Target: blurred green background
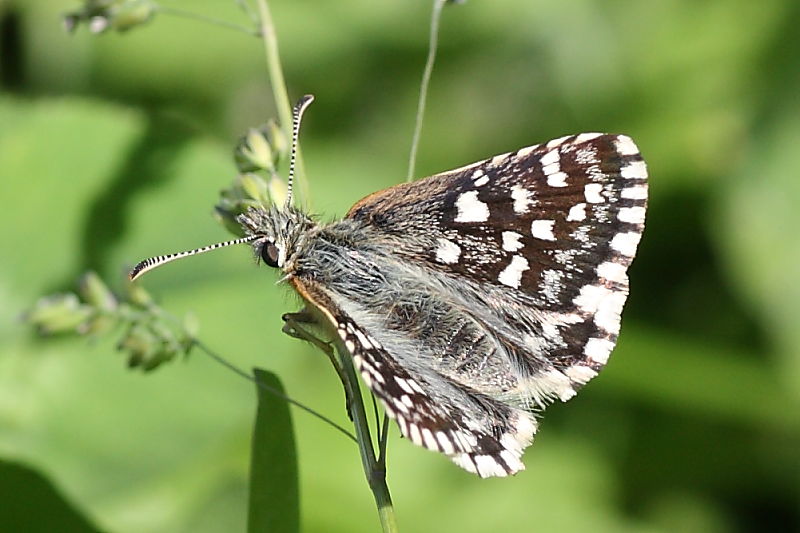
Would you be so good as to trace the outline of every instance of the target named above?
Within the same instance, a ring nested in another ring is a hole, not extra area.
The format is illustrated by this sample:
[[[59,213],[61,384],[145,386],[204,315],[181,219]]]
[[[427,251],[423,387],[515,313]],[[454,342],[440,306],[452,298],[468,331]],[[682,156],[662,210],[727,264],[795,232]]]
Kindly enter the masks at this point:
[[[476,0],[446,8],[417,173],[425,175],[569,133],[588,131],[623,132],[635,137],[650,167],[651,199],[645,235],[634,267],[620,342],[606,370],[572,401],[549,408],[536,443],[525,455],[526,471],[511,479],[478,480],[437,455],[390,436],[389,475],[401,531],[797,531],[800,526],[800,258],[800,4],[795,0],[619,1]],[[243,131],[275,115],[259,40],[243,34],[165,15],[124,35],[65,34],[59,16],[80,4],[51,0],[0,0],[0,415],[0,524],[24,531],[192,532],[241,531],[245,528],[250,431],[255,407],[253,386],[198,353],[147,375],[127,370],[112,338],[40,340],[18,318],[40,295],[70,289],[87,268],[120,285],[125,269],[146,256],[187,249],[230,237],[210,216],[218,193],[235,175],[230,150]],[[306,116],[302,145],[316,212],[340,216],[358,198],[404,179],[419,83],[426,52],[430,1],[416,0],[271,1],[291,97],[311,92],[318,98]],[[148,276],[143,283],[175,314],[196,313],[204,341],[244,368],[258,365],[279,374],[290,394],[345,424],[341,386],[323,355],[280,334],[280,314],[297,309],[297,300],[274,285],[274,275],[256,267],[243,246],[172,265]],[[315,419],[295,411],[304,532],[376,531],[379,525],[354,444]],[[246,24],[233,1],[176,1],[164,3]]]

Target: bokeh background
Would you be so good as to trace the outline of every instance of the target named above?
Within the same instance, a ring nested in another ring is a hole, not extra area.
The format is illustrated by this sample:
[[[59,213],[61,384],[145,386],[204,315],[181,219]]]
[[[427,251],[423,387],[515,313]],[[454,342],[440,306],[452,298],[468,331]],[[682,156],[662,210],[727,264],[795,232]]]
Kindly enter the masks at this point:
[[[391,435],[388,475],[402,531],[695,531],[699,532],[796,531],[800,524],[800,107],[800,3],[795,0],[621,1],[474,0],[446,8],[417,173],[429,174],[562,135],[586,131],[625,132],[636,139],[650,167],[651,199],[645,235],[633,268],[620,342],[607,368],[572,401],[549,408],[536,443],[526,454],[527,471],[511,479],[477,480],[446,460]],[[125,270],[141,258],[230,238],[211,215],[218,194],[235,176],[230,150],[243,131],[275,115],[260,41],[244,34],[164,15],[125,34],[64,33],[59,16],[79,3],[50,0],[0,0],[0,418],[0,525],[17,531],[199,532],[241,531],[245,528],[249,447],[255,396],[252,386],[199,353],[146,375],[127,370],[112,338],[39,340],[18,316],[44,294],[72,289],[79,274],[91,268],[120,288]],[[340,216],[358,198],[404,179],[419,82],[426,53],[430,0],[271,1],[291,98],[310,92],[318,97],[305,119],[303,142],[314,212]],[[144,283],[173,314],[195,313],[203,340],[241,367],[262,366],[280,375],[290,394],[346,424],[341,387],[321,353],[280,334],[280,314],[298,306],[242,246],[174,264],[148,276]],[[377,518],[354,444],[317,420],[295,411],[305,532],[376,531]],[[173,1],[166,4],[244,24],[248,21],[230,0]]]

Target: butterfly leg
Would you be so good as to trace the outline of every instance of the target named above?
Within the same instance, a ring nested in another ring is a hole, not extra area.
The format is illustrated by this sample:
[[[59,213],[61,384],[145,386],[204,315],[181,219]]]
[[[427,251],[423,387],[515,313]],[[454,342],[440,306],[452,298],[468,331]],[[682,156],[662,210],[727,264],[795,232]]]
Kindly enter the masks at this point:
[[[346,385],[346,378],[344,372],[336,356],[332,343],[324,340],[320,338],[310,331],[302,327],[300,324],[316,325],[316,321],[312,315],[305,309],[294,313],[285,313],[282,317],[285,323],[281,331],[291,337],[309,342],[324,352],[332,364],[343,386],[345,392],[346,410],[351,421],[354,420],[350,411],[351,400],[349,396],[349,389]]]

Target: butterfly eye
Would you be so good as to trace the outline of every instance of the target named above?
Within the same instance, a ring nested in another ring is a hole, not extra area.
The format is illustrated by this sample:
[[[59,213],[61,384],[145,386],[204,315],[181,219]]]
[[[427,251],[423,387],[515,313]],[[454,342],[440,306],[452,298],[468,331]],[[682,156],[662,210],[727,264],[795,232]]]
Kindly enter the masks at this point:
[[[279,267],[278,263],[279,251],[276,245],[272,243],[266,243],[261,250],[261,256],[264,262],[268,265],[272,267]]]

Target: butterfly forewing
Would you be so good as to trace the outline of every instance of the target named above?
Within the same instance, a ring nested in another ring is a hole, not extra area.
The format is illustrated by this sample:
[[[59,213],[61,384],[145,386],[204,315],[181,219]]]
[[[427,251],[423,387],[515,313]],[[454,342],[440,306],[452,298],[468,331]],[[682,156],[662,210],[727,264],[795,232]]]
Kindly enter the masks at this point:
[[[518,323],[515,331],[520,337],[527,336],[534,359],[547,358],[557,369],[571,371],[577,386],[586,381],[605,363],[618,335],[621,309],[627,294],[627,272],[643,230],[647,193],[646,168],[635,144],[626,136],[590,133],[562,138],[495,157],[466,167],[377,193],[356,204],[347,216],[365,220],[388,235],[406,235],[395,247],[397,253],[453,276],[477,282],[501,304],[498,312],[507,316],[507,323]],[[569,397],[569,387],[561,391]]]

